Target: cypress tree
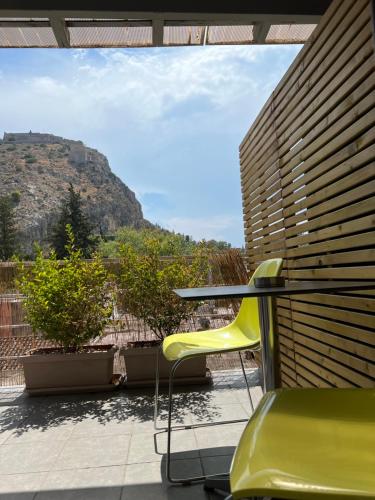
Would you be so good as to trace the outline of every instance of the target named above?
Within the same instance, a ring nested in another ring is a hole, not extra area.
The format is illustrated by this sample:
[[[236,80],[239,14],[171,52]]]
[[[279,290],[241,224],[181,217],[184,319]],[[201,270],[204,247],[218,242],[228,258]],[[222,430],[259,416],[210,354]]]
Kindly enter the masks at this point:
[[[97,238],[92,235],[93,227],[83,210],[83,202],[79,191],[75,191],[71,183],[70,185],[67,198],[63,201],[60,214],[56,224],[52,232],[51,243],[56,252],[58,258],[61,259],[67,256],[67,251],[66,246],[68,243],[68,238],[66,227],[69,223],[74,236],[75,246],[81,250],[84,257],[90,258],[97,245]]]
[[[9,260],[15,254],[17,247],[17,233],[15,221],[15,212],[11,197],[7,196],[2,196],[0,199],[0,260],[5,261]]]

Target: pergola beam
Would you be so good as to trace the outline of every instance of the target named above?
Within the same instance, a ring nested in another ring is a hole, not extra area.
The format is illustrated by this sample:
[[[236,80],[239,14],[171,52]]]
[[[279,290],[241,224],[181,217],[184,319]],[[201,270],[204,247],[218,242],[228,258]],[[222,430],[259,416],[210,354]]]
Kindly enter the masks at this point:
[[[60,17],[50,16],[49,19],[50,25],[52,29],[57,42],[59,48],[70,48],[70,35],[65,23],[65,19]]]
[[[293,16],[305,15],[310,16],[321,16],[332,0],[311,0],[307,1],[295,0],[254,0],[247,2],[240,0],[232,0],[228,2],[212,2],[212,0],[158,0],[127,0],[120,3],[125,4],[123,10],[132,13],[153,13],[160,16],[164,13],[179,14],[222,14],[226,15],[231,14],[240,15],[245,14],[276,15],[283,14],[288,16],[292,23]],[[29,0],[1,0],[1,10],[24,11],[30,10],[37,11],[46,11],[51,14],[65,11],[86,13],[83,17],[87,17],[87,13],[95,11],[101,13],[99,18],[106,12],[114,12],[119,10],[119,0],[92,0],[88,2],[84,0],[41,0],[33,0],[31,10]]]
[[[152,24],[152,45],[155,46],[163,46],[164,38],[164,21],[161,19],[153,19]]]
[[[254,43],[263,44],[265,43],[268,34],[271,27],[271,24],[265,23],[261,23],[259,24],[255,24],[253,27],[253,37]]]
[[[161,19],[165,20],[165,25],[250,25],[259,23],[280,24],[318,24],[321,15],[295,15],[292,17],[286,14],[269,14],[243,13],[239,14],[209,13],[199,13],[193,12],[175,14],[177,13],[166,12],[161,15],[154,12],[144,12],[140,11],[136,12],[123,11],[69,10],[54,11],[48,10],[33,10],[27,9],[23,10],[5,9],[0,5],[0,18],[2,22],[7,18],[20,18],[27,19],[40,18],[45,19],[53,17],[63,19],[77,19],[93,20],[102,19],[141,22],[147,21],[149,22]]]

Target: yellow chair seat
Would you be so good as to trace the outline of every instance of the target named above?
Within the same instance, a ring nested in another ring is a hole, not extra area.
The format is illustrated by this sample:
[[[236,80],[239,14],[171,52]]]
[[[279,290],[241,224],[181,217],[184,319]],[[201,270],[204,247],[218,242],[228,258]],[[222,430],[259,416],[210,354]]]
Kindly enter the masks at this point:
[[[246,348],[256,349],[259,345],[259,335],[255,331],[253,339],[249,338],[234,322],[229,325],[222,328],[190,333],[183,333],[175,334],[165,338],[163,342],[163,353],[166,359],[170,361],[174,361],[202,354],[211,354],[221,352],[237,351]]]
[[[285,499],[308,500],[326,499],[335,500],[375,498],[375,389],[281,389],[267,393],[251,418],[241,438],[232,462],[230,478],[232,495],[234,500],[253,496],[268,496]]]

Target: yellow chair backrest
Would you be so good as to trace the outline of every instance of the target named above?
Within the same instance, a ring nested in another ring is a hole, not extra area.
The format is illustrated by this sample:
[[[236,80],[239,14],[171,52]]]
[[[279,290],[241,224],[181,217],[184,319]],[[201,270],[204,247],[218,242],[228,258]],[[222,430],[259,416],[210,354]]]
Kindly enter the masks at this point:
[[[258,298],[243,298],[238,314],[233,323],[233,325],[238,327],[241,331],[253,341],[260,340],[260,332],[258,308]],[[253,286],[254,278],[259,277],[275,277],[280,275],[283,261],[281,258],[276,258],[267,260],[261,263],[254,272],[248,284]]]

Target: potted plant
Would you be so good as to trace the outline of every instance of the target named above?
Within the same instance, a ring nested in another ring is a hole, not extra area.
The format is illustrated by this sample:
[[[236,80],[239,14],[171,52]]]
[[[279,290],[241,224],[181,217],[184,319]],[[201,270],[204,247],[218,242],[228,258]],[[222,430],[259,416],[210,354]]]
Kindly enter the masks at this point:
[[[67,225],[68,236],[67,257],[60,262],[53,251],[46,259],[39,248],[34,265],[28,269],[20,262],[20,275],[18,279],[18,286],[25,299],[24,305],[27,319],[34,332],[41,332],[45,339],[53,346],[34,350],[22,357],[26,389],[31,394],[41,394],[65,392],[89,391],[110,388],[113,376],[113,364],[116,347],[112,345],[86,345],[92,340],[100,337],[112,314],[112,304],[108,276],[100,258],[96,256],[90,261],[83,260],[81,250],[74,248],[74,239],[71,227]]]
[[[144,321],[152,331],[157,339],[153,341],[141,341],[129,342],[126,348],[120,350],[124,357],[126,369],[126,383],[128,387],[137,386],[147,386],[155,384],[155,367],[156,357],[159,353],[160,382],[167,382],[172,364],[165,359],[160,352],[159,346],[164,338],[178,331],[182,322],[190,317],[193,311],[198,307],[199,303],[183,301],[172,291],[176,288],[193,287],[201,286],[206,283],[208,271],[208,259],[206,249],[202,246],[197,247],[191,258],[184,257],[178,247],[172,245],[170,251],[172,258],[166,261],[161,259],[162,245],[159,240],[151,238],[146,240],[144,253],[137,252],[129,245],[124,245],[121,249],[121,265],[119,277],[119,287],[118,302],[123,310]],[[176,383],[200,383],[208,381],[205,356],[185,361],[176,371]]]

